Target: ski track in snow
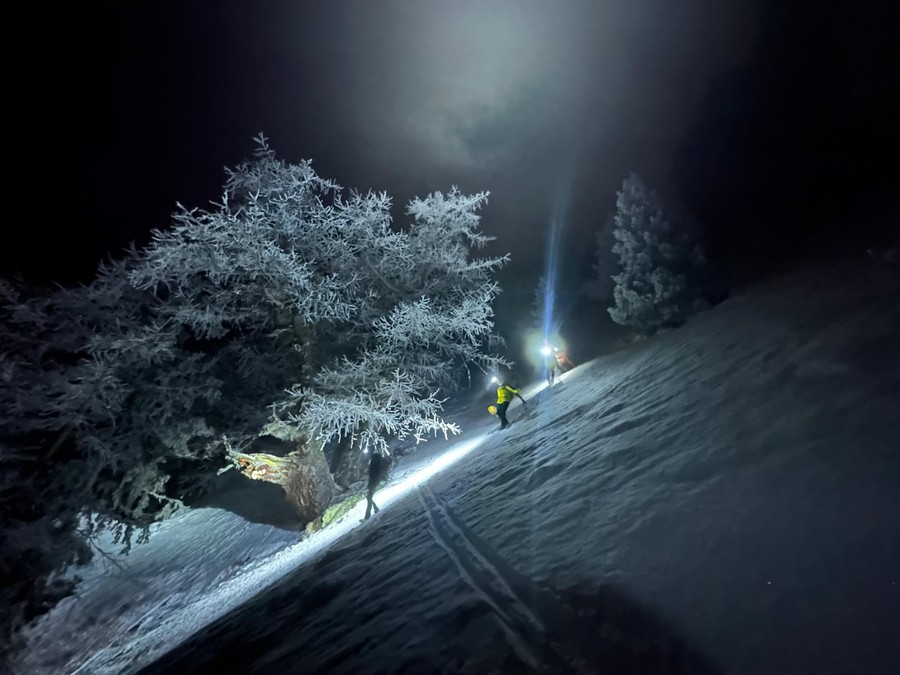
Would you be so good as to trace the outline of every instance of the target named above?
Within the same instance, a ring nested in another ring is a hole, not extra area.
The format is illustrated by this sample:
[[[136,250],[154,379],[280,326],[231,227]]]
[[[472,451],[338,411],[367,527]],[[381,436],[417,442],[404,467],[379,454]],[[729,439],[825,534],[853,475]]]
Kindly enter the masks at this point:
[[[520,599],[503,576],[486,558],[475,543],[463,533],[448,507],[440,502],[427,487],[421,487],[419,495],[428,517],[431,533],[435,541],[447,554],[454,563],[461,576],[466,582],[496,614],[499,622],[514,649],[524,662],[533,668],[538,667],[539,661],[529,646],[527,636],[531,633],[545,630],[541,622]]]
[[[511,406],[512,427],[496,434],[477,403],[461,440],[435,444],[376,498],[384,510],[360,528],[357,511],[309,540],[286,546],[287,535],[247,525],[243,546],[254,562],[230,577],[214,554],[240,518],[215,516],[219,529],[202,542],[210,552],[192,568],[153,567],[181,590],[177,608],[162,606],[158,595],[147,598],[152,627],[129,633],[110,607],[91,625],[88,620],[110,596],[101,578],[34,628],[35,640],[88,640],[103,641],[63,661],[32,651],[29,673],[100,673],[299,672],[360,673],[554,672],[799,674],[900,672],[900,326],[900,293],[896,277],[874,280],[851,269],[812,280],[799,276],[729,301],[672,333],[578,367],[551,389],[525,393],[531,411]]]

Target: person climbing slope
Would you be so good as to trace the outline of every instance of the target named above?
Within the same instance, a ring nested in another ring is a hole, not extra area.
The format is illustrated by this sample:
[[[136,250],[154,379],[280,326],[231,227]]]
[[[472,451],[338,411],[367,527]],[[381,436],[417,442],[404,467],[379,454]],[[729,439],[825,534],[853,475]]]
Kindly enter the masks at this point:
[[[373,451],[371,455],[368,469],[367,498],[367,508],[365,513],[364,520],[369,519],[373,511],[378,514],[379,508],[373,499],[375,491],[380,483],[386,478],[392,464],[392,458],[386,454],[382,454],[377,451]]]
[[[566,353],[558,348],[554,347],[553,350],[555,358],[558,364],[558,373],[561,374],[567,372],[576,366],[568,357]]]
[[[504,381],[500,383],[497,392],[496,415],[500,418],[501,424],[501,429],[504,429],[510,424],[506,416],[506,411],[514,397],[518,397],[525,404],[525,399],[519,393],[519,389],[511,386]]]
[[[545,361],[544,365],[545,369],[545,375],[549,386],[553,385],[555,380],[559,377],[560,373],[559,364],[555,354],[548,349],[545,353]]]

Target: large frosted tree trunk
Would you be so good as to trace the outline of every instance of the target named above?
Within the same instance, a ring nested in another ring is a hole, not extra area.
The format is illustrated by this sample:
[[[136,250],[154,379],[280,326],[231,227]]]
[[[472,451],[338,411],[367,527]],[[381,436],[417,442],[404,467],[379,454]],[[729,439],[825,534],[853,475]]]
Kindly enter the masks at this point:
[[[302,443],[298,448],[284,456],[258,452],[254,453],[244,453],[230,450],[228,454],[231,461],[244,475],[252,479],[275,483],[281,486],[301,521],[307,523],[313,522],[321,517],[340,491],[329,470],[321,444],[317,442]]]

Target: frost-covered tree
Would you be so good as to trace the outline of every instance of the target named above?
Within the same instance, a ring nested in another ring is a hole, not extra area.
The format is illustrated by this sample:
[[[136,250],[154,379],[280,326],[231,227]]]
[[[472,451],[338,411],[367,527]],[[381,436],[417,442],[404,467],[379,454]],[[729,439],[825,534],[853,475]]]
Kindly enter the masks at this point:
[[[658,195],[633,174],[626,178],[618,195],[614,235],[616,242],[612,249],[619,256],[620,272],[613,277],[615,305],[608,310],[615,323],[632,327],[643,333],[651,333],[661,328],[680,324],[691,314],[705,307],[700,281],[706,262],[696,228],[688,218],[675,216],[665,211]]]
[[[479,214],[488,194],[436,193],[408,204],[409,227],[392,227],[387,195],[350,193],[316,175],[308,161],[292,164],[277,159],[261,136],[254,159],[229,171],[222,200],[207,210],[179,208],[171,228],[156,232],[150,245],[102,268],[96,281],[88,286],[26,297],[10,283],[0,286],[0,460],[3,470],[0,494],[5,542],[0,574],[24,579],[27,587],[2,598],[20,614],[34,614],[54,572],[83,554],[97,530],[112,527],[123,542],[204,485],[224,460],[250,477],[280,483],[304,520],[314,521],[343,493],[331,476],[336,471],[346,484],[359,477],[365,449],[387,450],[390,440],[456,432],[456,426],[441,416],[441,394],[462,382],[471,366],[488,371],[505,362],[490,351],[500,340],[493,330],[492,301],[500,290],[492,278],[507,258],[480,258],[472,253],[490,240],[479,231]],[[259,452],[260,437],[279,441],[282,452]],[[325,447],[344,449],[327,464]]]
[[[219,389],[210,364],[179,347],[177,327],[160,320],[161,299],[127,284],[127,271],[134,263],[134,257],[103,267],[91,286],[26,296],[20,289],[4,283],[0,303],[0,361],[3,365],[3,384],[0,388],[0,508],[3,545],[0,555],[0,576],[16,582],[3,584],[3,615],[14,622],[35,617],[71,585],[54,579],[54,572],[89,555],[94,534],[110,528],[127,550],[135,531],[144,533],[149,522],[165,516],[177,502],[167,481],[180,456],[196,461],[206,453],[211,460],[213,438],[196,406],[203,399],[211,409]]]
[[[437,389],[452,387],[466,367],[495,368],[501,361],[485,349],[499,340],[493,333],[491,304],[499,289],[491,278],[506,258],[476,258],[470,253],[490,240],[477,229],[487,194],[463,195],[457,189],[414,200],[406,208],[413,221],[407,230],[392,229],[386,194],[343,194],[338,186],[317,176],[308,163],[290,164],[278,160],[262,140],[256,160],[230,172],[223,203],[213,211],[181,211],[172,230],[160,232],[142,256],[143,266],[130,279],[141,290],[164,286],[178,309],[177,320],[204,339],[219,340],[231,334],[281,333],[301,358],[300,370],[286,397],[274,401],[268,433],[304,446],[301,453],[282,460],[232,451],[236,464],[250,476],[284,484],[293,469],[284,464],[310,463],[327,443],[345,440],[354,448],[387,450],[387,439],[457,431],[441,418]],[[358,451],[354,456],[357,463],[365,458]]]

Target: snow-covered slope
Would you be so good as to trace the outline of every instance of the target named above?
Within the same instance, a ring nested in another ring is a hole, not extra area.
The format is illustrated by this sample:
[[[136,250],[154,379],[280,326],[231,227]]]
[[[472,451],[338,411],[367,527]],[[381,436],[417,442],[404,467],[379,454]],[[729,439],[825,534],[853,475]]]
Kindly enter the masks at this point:
[[[896,275],[886,270],[839,269],[792,278],[728,301],[679,330],[581,366],[535,397],[533,415],[513,408],[509,430],[490,434],[493,420],[471,423],[463,438],[452,441],[454,463],[424,482],[410,473],[381,498],[390,505],[371,521],[357,528],[358,513],[318,537],[335,543],[274,586],[186,641],[190,630],[219,615],[304,559],[293,545],[266,560],[222,583],[216,544],[182,568],[193,603],[154,610],[152,625],[126,629],[83,625],[102,593],[75,598],[33,630],[62,641],[103,639],[106,646],[67,662],[85,673],[128,672],[271,672],[591,672],[900,673],[900,334],[900,298]],[[59,629],[69,611],[82,621],[78,634]],[[247,529],[251,541],[265,541],[258,526]],[[42,672],[35,651],[26,663],[35,672]],[[152,659],[180,642],[179,647],[148,667]]]

